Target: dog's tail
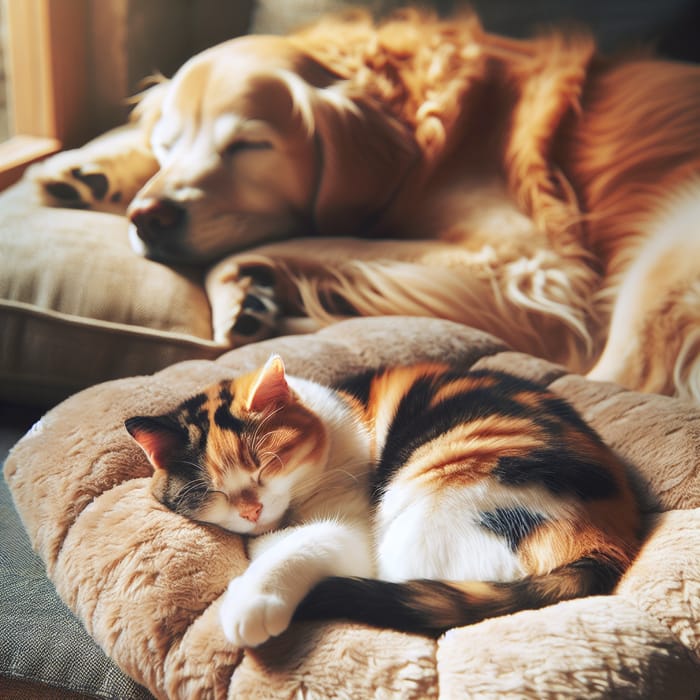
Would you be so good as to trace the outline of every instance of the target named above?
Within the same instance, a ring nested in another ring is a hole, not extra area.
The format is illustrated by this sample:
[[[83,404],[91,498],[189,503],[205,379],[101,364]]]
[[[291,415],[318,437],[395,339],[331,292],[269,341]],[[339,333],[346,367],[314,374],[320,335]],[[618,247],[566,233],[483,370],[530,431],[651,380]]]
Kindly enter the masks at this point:
[[[501,583],[487,582],[446,582],[434,580],[419,580],[397,583],[370,579],[333,577],[325,579],[312,589],[296,610],[294,620],[344,619],[384,628],[436,637],[451,628],[472,624],[487,618],[505,615],[522,610],[537,609],[571,598],[611,593],[619,578],[621,569],[605,559],[586,557],[556,569],[548,574],[528,577],[518,581]]]

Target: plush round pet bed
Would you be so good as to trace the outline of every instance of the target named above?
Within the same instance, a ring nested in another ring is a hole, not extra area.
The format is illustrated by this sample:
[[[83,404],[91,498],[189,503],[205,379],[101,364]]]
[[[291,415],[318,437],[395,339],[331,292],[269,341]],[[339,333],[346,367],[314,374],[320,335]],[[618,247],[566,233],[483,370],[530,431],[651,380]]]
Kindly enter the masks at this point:
[[[17,444],[6,464],[5,475],[29,536],[58,592],[105,651],[125,671],[159,698],[480,698],[531,697],[696,699],[700,678],[700,409],[673,399],[638,394],[587,381],[548,363],[510,351],[490,336],[441,320],[392,318],[345,321],[313,335],[280,338],[234,350],[215,361],[188,361],[152,375],[118,380],[89,388],[53,409]],[[227,644],[218,626],[217,609],[228,581],[246,567],[245,545],[239,537],[216,528],[191,522],[166,510],[149,495],[150,469],[143,454],[122,426],[126,416],[162,412],[207,384],[263,363],[273,350],[282,355],[291,373],[327,381],[364,368],[419,359],[455,359],[476,367],[500,368],[545,381],[573,403],[613,447],[629,461],[648,516],[649,539],[614,595],[572,601],[452,630],[437,640],[343,623],[297,625],[259,649],[244,652]]]

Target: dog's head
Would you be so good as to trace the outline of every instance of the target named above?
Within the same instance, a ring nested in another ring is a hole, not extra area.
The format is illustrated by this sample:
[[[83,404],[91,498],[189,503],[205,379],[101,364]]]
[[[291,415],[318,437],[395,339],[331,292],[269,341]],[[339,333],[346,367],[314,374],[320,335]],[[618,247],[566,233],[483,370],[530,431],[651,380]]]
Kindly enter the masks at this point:
[[[141,189],[129,207],[133,245],[139,253],[167,261],[207,260],[271,240],[303,235],[362,235],[391,202],[417,152],[408,132],[364,97],[354,98],[338,76],[281,37],[250,36],[230,41],[201,53],[185,64],[168,83],[157,86],[157,97],[143,103],[142,110],[151,112],[151,146],[160,166],[158,171]]]

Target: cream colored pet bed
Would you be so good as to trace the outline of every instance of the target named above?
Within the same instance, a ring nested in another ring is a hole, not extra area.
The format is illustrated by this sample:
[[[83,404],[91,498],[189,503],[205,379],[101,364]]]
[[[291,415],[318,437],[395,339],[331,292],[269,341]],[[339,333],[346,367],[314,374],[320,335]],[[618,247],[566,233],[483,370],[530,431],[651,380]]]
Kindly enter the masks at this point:
[[[58,591],[90,633],[120,667],[159,698],[350,698],[493,698],[528,697],[696,699],[700,679],[700,410],[674,399],[637,394],[590,382],[542,361],[511,352],[487,335],[443,321],[393,318],[350,320],[313,335],[280,338],[235,350],[214,361],[193,361],[177,364],[153,376],[122,379],[90,388],[54,408],[17,444],[6,464],[5,475],[31,540]],[[438,641],[339,622],[328,624],[298,624],[260,649],[245,652],[227,645],[217,623],[217,606],[229,580],[247,565],[243,540],[214,527],[193,523],[166,510],[149,496],[149,465],[122,425],[128,415],[162,412],[205,385],[264,362],[273,349],[282,354],[291,372],[324,381],[371,366],[426,358],[455,359],[475,366],[507,369],[546,382],[574,403],[583,414],[631,464],[648,513],[649,537],[639,557],[612,596],[577,600],[451,630]]]

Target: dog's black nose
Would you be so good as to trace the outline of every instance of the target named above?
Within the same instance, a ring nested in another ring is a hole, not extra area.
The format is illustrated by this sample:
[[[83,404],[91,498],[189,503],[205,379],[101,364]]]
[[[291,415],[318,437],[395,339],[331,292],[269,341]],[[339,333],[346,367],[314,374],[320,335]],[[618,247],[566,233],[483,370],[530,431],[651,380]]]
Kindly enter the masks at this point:
[[[136,228],[139,237],[147,244],[163,243],[163,237],[178,231],[186,216],[186,211],[178,205],[170,201],[153,199],[142,202],[129,211],[129,218]]]

